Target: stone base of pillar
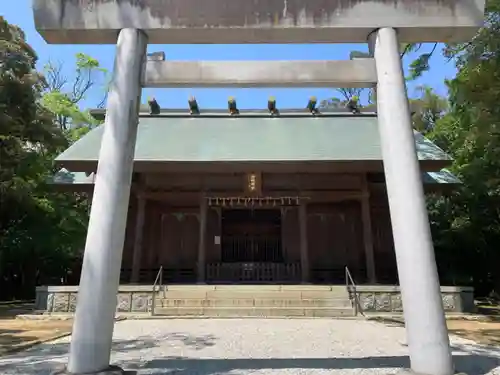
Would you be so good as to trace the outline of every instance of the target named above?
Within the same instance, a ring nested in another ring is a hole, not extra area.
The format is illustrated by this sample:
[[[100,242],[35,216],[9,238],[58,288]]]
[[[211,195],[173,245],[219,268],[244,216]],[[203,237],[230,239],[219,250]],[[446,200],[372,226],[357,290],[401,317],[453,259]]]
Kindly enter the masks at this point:
[[[134,371],[126,371],[117,366],[109,366],[109,368],[108,369],[97,372],[81,374],[78,374],[67,371],[67,369],[66,368],[53,372],[52,375],[134,375],[138,372]]]

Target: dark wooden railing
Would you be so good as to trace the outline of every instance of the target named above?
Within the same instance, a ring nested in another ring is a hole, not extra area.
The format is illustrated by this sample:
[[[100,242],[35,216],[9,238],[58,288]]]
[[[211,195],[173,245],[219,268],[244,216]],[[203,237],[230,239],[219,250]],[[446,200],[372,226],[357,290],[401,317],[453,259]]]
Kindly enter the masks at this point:
[[[271,236],[259,236],[251,235],[249,236],[223,236],[222,243],[221,262],[225,263],[229,263],[233,262],[237,263],[258,262],[256,263],[279,262],[284,262],[281,244],[281,239],[279,236],[275,237]]]
[[[234,263],[211,263],[207,264],[207,282],[216,283],[214,282],[225,283],[289,283],[300,282],[301,274],[300,263],[280,263],[258,262]]]
[[[282,282],[286,283],[301,282],[301,272],[300,263],[270,262],[221,262],[207,263],[206,268],[206,276],[207,282],[235,283],[239,282],[274,283]],[[343,284],[345,280],[345,266],[317,268],[313,266],[310,270],[310,282],[316,284]],[[190,268],[163,268],[162,275],[165,284],[185,284],[196,283],[197,279],[195,264]],[[141,269],[138,284],[152,285],[158,273],[158,269]],[[364,267],[349,267],[352,277],[357,281],[358,285],[368,283]],[[121,269],[121,285],[130,283],[131,269]],[[384,278],[380,277],[382,266],[377,267],[378,282],[384,284],[395,284],[396,276],[388,282]]]

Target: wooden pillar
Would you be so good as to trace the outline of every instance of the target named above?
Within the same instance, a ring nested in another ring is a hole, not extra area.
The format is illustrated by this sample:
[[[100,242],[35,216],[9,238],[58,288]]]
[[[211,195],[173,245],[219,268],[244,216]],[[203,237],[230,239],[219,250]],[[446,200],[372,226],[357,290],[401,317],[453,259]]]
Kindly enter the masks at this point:
[[[362,214],[363,236],[365,255],[368,281],[371,285],[376,283],[376,275],[374,254],[373,243],[373,235],[371,222],[370,205],[370,195],[368,187],[368,183],[366,173],[363,177],[362,186],[362,191],[361,206]]]
[[[215,256],[217,261],[220,262],[222,261],[222,211],[221,207],[217,207],[216,206],[215,211],[217,214],[217,230],[216,234],[219,238],[219,242],[216,248],[216,254]],[[212,239],[209,240],[212,241]]]
[[[300,241],[300,245],[302,282],[309,282],[309,272],[310,274],[309,265],[308,242],[307,229],[307,207],[305,202],[301,202],[299,208],[299,223]]]
[[[199,236],[198,256],[197,265],[197,279],[198,283],[205,283],[206,256],[206,251],[205,247],[206,241],[206,228],[208,207],[206,198],[203,196],[200,203]]]
[[[281,215],[281,218],[280,233],[282,250],[285,263],[287,263],[290,261],[288,251],[286,234],[285,230],[286,226],[286,214],[287,212],[286,207],[281,207],[280,211]]]
[[[135,228],[134,238],[133,259],[132,266],[131,283],[139,283],[139,278],[141,263],[143,243],[144,224],[145,218],[145,212],[146,200],[144,196],[138,193],[137,200],[137,210]]]

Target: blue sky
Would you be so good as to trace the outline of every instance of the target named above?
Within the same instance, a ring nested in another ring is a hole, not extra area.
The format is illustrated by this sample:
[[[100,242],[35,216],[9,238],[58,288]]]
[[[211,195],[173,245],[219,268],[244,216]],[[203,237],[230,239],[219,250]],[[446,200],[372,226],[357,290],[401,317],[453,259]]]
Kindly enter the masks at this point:
[[[351,50],[367,51],[366,45],[341,44],[321,45],[151,45],[149,51],[165,51],[167,59],[176,60],[305,60],[348,59]],[[143,103],[148,95],[156,97],[162,108],[181,108],[187,106],[187,98],[191,95],[195,95],[201,108],[226,108],[228,96],[236,96],[239,108],[264,108],[267,104],[267,98],[272,95],[276,97],[279,108],[303,108],[307,102],[308,97],[315,95],[319,100],[336,96],[335,89],[316,89],[312,88],[302,89],[195,89],[165,89],[143,90]],[[39,69],[49,60],[63,63],[65,73],[70,79],[74,73],[75,54],[81,52],[98,59],[103,67],[111,71],[115,52],[113,45],[48,45],[35,30],[31,8],[31,0],[0,0],[0,15],[4,16],[8,22],[19,25],[26,33],[28,42],[39,54]],[[420,79],[409,85],[409,94],[413,95],[416,86],[424,84],[431,86],[440,94],[446,94],[444,79],[453,77],[455,73],[453,62],[447,63],[440,53],[436,53],[431,62],[432,69]],[[97,86],[88,96],[82,106],[94,107],[100,100],[103,91]],[[405,59],[405,67],[416,56],[412,55]]]

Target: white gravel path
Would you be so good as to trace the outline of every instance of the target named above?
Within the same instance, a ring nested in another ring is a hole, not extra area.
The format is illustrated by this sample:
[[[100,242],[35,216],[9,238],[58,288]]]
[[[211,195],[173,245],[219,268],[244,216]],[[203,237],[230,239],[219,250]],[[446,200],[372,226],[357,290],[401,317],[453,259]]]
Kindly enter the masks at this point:
[[[112,362],[130,370],[137,370],[139,375],[217,375],[221,374],[240,375],[270,375],[377,374],[392,374],[409,365],[404,328],[359,320],[302,319],[216,319],[210,320],[184,319],[164,320],[123,321],[116,323],[114,339],[115,343]],[[0,358],[0,374],[5,375],[33,374],[44,375],[60,367],[67,359],[69,337],[47,344],[43,344],[22,353]],[[473,375],[495,374],[500,375],[500,348],[489,348],[452,336],[452,342],[457,370]]]

